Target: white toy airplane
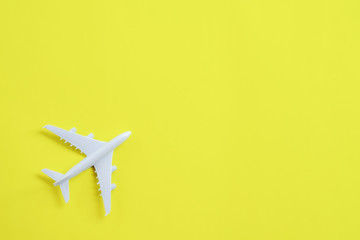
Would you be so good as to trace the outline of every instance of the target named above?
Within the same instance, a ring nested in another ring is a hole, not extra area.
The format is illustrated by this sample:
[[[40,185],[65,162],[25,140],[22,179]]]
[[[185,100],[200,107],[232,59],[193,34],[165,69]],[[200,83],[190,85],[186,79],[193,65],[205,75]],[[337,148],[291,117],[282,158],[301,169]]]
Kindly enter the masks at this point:
[[[75,133],[77,129],[73,128],[68,131],[47,124],[44,128],[45,128],[57,135],[62,139],[65,139],[65,143],[67,142],[79,149],[87,155],[87,157],[77,164],[67,172],[63,174],[47,169],[43,169],[42,171],[55,181],[54,186],[60,185],[61,190],[66,203],[69,201],[69,179],[94,166],[99,180],[100,188],[104,203],[106,215],[110,212],[111,204],[111,192],[116,186],[115,184],[111,184],[111,173],[116,170],[116,165],[112,166],[112,160],[113,150],[126,140],[130,136],[131,132],[129,131],[122,134],[116,137],[109,142],[105,142],[93,139],[94,135],[91,133],[87,136],[83,136]]]

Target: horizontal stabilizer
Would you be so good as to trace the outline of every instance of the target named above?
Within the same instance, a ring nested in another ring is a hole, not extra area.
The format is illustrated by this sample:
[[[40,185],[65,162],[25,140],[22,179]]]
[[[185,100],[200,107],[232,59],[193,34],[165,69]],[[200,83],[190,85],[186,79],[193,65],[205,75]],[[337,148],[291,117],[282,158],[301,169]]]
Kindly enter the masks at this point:
[[[69,201],[69,180],[66,180],[66,181],[60,184],[60,186],[64,199],[66,203]]]
[[[56,181],[62,177],[63,175],[63,174],[47,169],[43,169],[42,172],[49,176],[51,178]]]
[[[67,203],[69,200],[69,180],[63,181],[65,182],[60,183],[60,187],[65,201]],[[48,169],[43,169],[42,172],[43,172],[51,178],[56,181],[63,177],[64,174],[59,173]]]

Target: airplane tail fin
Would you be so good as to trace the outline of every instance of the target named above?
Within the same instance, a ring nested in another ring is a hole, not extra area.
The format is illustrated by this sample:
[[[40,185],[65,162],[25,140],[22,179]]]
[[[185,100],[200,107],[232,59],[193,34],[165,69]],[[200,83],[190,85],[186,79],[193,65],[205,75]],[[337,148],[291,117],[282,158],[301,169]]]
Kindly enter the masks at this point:
[[[61,191],[63,195],[64,199],[66,203],[69,201],[69,180],[67,180],[61,183],[60,184]],[[42,172],[49,176],[51,178],[56,181],[63,177],[65,175],[48,169],[43,169]]]

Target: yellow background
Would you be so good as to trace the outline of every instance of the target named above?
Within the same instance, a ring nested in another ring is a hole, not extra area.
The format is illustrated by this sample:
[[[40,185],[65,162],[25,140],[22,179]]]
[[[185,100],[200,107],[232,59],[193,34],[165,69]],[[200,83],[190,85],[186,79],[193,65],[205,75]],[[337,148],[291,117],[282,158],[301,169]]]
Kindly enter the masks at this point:
[[[360,60],[360,2],[356,0],[254,1],[206,0],[96,1],[27,1],[1,0],[0,5],[0,44],[1,156],[0,239],[180,239],[225,239],[273,240],[290,239],[360,239]],[[124,131],[131,130],[133,135],[115,151],[113,162],[118,168],[111,180],[118,185],[112,195],[112,212],[105,218],[103,203],[98,194],[95,175],[91,168],[70,181],[70,202],[65,205],[60,192],[41,171],[44,167],[63,173],[85,157],[42,128],[47,123],[66,129],[76,127],[80,134],[94,133],[97,139],[107,141]]]

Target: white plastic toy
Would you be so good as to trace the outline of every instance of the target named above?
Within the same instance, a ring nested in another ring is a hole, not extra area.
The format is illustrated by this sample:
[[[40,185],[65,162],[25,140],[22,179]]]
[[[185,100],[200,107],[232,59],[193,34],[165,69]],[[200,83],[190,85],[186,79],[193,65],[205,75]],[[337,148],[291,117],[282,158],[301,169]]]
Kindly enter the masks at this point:
[[[94,166],[100,186],[101,195],[103,198],[106,215],[110,212],[111,204],[111,192],[116,186],[115,184],[111,184],[111,173],[116,170],[116,165],[112,166],[112,160],[113,150],[126,140],[130,136],[131,132],[129,131],[122,134],[116,137],[109,142],[105,142],[93,139],[94,135],[91,133],[87,136],[83,136],[75,133],[77,129],[73,128],[68,131],[47,124],[44,128],[45,128],[57,135],[62,139],[79,149],[88,156],[64,174],[59,173],[48,169],[43,169],[42,171],[55,181],[54,186],[60,185],[61,190],[66,203],[69,201],[69,180],[84,171]]]

